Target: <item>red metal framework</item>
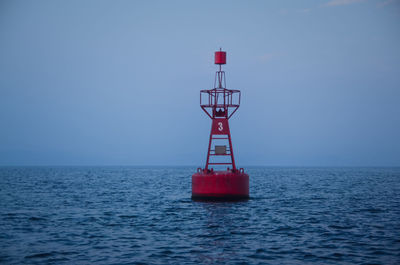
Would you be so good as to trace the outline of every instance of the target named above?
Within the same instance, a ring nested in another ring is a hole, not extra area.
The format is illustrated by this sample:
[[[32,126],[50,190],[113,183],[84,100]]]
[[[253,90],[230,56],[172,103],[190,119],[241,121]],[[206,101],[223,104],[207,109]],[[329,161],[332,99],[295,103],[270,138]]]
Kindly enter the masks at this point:
[[[226,52],[222,51],[217,51],[215,54],[215,64],[219,64],[219,71],[215,72],[214,89],[200,91],[200,105],[203,110],[212,120],[212,125],[209,142],[205,171],[209,171],[209,165],[231,165],[234,172],[236,171],[235,161],[233,152],[231,136],[228,121],[235,112],[236,112],[240,105],[241,94],[240,90],[226,89],[226,85],[225,72],[221,70],[221,65],[226,63]],[[230,157],[230,162],[210,162],[210,157],[214,157],[217,156],[226,156]],[[228,147],[223,145],[213,145],[214,140],[227,140],[228,144]]]

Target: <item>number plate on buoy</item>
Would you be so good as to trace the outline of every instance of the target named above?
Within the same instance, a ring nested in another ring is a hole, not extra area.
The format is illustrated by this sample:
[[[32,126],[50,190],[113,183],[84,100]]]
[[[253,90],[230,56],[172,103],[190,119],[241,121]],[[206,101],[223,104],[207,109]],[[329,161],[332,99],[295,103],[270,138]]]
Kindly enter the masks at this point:
[[[213,119],[212,126],[212,134],[228,134],[229,132],[229,125],[227,119]]]

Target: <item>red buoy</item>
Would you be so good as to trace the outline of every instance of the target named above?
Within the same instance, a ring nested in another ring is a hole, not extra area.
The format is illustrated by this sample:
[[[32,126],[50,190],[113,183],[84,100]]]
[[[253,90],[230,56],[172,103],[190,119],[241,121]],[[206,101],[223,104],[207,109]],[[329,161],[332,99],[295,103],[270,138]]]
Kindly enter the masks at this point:
[[[219,64],[219,71],[216,72],[214,85],[213,89],[200,91],[200,105],[203,110],[212,120],[211,131],[209,141],[206,164],[204,169],[198,168],[197,172],[192,177],[192,198],[204,200],[240,200],[249,198],[249,176],[245,173],[243,168],[237,169],[235,162],[229,125],[229,118],[236,112],[240,105],[241,94],[240,90],[236,90],[226,89],[225,72],[221,70],[221,65],[226,64],[226,51],[217,51],[215,54],[215,64]],[[217,167],[224,166],[228,166],[226,170],[214,170],[214,166]]]

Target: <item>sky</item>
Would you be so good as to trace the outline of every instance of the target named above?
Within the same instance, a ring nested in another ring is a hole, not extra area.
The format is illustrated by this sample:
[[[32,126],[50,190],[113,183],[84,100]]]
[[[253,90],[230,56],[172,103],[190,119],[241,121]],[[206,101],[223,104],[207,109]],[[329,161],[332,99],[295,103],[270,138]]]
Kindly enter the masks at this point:
[[[211,121],[201,110],[199,104],[199,89],[213,89],[214,74],[218,67],[213,64],[214,51],[221,49],[227,51],[226,80],[228,89],[240,89],[242,93],[241,107],[229,121],[237,166],[400,166],[400,0],[243,1],[39,1],[0,0],[0,166],[23,165],[187,165],[202,167],[205,163]]]

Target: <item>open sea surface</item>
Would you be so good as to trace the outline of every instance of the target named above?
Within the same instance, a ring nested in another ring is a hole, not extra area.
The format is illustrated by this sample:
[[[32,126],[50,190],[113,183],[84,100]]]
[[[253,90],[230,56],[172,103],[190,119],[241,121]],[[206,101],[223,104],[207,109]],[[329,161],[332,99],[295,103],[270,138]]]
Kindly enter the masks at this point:
[[[0,167],[0,264],[233,264],[400,264],[400,168],[273,168],[251,167],[246,170],[250,177],[250,200],[242,202],[195,202],[191,200],[191,176],[197,169],[187,167]]]

